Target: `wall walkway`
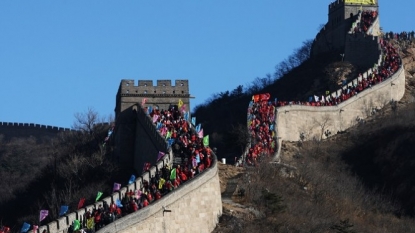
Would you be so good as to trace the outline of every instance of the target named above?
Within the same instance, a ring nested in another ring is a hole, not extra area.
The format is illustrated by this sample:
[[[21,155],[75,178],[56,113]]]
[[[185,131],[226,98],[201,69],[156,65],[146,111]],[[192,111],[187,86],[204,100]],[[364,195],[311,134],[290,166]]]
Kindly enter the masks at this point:
[[[277,108],[276,125],[276,133],[278,141],[278,151],[276,158],[278,161],[280,153],[282,141],[299,141],[302,133],[307,140],[314,138],[325,138],[321,131],[322,127],[326,130],[330,131],[332,135],[345,130],[357,124],[362,120],[370,116],[373,112],[386,106],[391,100],[398,101],[402,98],[405,92],[405,73],[403,65],[392,77],[363,91],[347,100],[335,106],[323,106],[317,107],[313,106],[295,105],[285,106]]]

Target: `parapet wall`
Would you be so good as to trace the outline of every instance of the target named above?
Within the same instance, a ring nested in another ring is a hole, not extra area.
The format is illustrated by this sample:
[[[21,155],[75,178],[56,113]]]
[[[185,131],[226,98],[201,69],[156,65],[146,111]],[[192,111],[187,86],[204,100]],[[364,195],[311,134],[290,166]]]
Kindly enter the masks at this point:
[[[379,38],[375,36],[369,36],[362,33],[356,34],[349,34],[346,36],[345,47],[345,55],[344,60],[349,62],[360,67],[364,67],[365,68],[369,67],[373,67],[374,64],[378,59],[381,54],[381,50],[380,46],[378,42]]]
[[[0,135],[4,135],[5,139],[8,140],[14,137],[28,137],[32,136],[38,138],[45,137],[52,137],[56,136],[59,132],[71,131],[71,128],[65,128],[46,125],[43,125],[31,123],[20,123],[4,122],[0,122]]]
[[[222,213],[222,206],[218,172],[217,163],[215,158],[211,168],[208,169],[201,174],[183,184],[176,190],[168,194],[148,207],[124,217],[98,231],[102,233],[112,233],[116,232],[123,233],[150,232],[166,232],[173,233],[177,232],[186,233],[209,233],[213,231]]]
[[[150,177],[155,174],[166,165],[171,166],[173,161],[173,154],[170,150],[166,155],[161,158],[155,165],[151,167],[149,171],[142,174],[140,177],[136,178],[136,181],[130,185],[124,186],[118,191],[114,192],[111,196],[104,197],[99,201],[78,210],[70,213],[53,221],[46,225],[43,225],[38,228],[37,233],[41,233],[46,229],[48,233],[67,233],[69,228],[72,224],[74,220],[86,221],[83,218],[86,212],[94,208],[98,208],[99,205],[103,205],[103,201],[110,203],[119,199],[121,200],[126,194],[127,191],[131,190],[142,189],[144,180],[149,181]],[[113,223],[113,224],[117,224],[124,218],[129,218],[129,215]],[[153,204],[142,210],[147,210],[153,208]],[[115,231],[111,231],[111,233],[118,231],[116,229]],[[136,213],[143,212],[141,210]]]
[[[326,130],[330,131],[332,135],[345,130],[355,125],[372,114],[375,110],[385,107],[391,100],[396,101],[400,100],[403,96],[405,92],[405,73],[403,65],[392,77],[361,92],[336,106],[325,106],[317,107],[313,106],[297,105],[285,106],[277,108],[276,123],[276,132],[279,148],[282,141],[299,141],[302,133],[307,140],[314,138],[320,139],[325,137],[322,131],[322,126]]]

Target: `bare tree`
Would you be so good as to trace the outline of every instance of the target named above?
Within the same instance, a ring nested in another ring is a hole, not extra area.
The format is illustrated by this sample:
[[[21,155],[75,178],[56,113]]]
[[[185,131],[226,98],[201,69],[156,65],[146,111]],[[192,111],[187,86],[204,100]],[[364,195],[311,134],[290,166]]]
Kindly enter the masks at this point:
[[[318,133],[320,134],[319,137],[320,137],[319,140],[320,142],[323,138],[323,136],[328,134],[329,133],[325,133],[332,122],[332,120],[330,116],[326,114],[321,117],[321,119],[317,120],[318,119],[314,118],[314,122],[318,127],[320,132]]]
[[[87,111],[84,113],[76,113],[74,114],[75,118],[75,122],[73,124],[72,128],[79,131],[86,132],[92,135],[97,124],[101,124],[105,122],[105,118],[100,118],[98,113],[94,109],[89,107]]]

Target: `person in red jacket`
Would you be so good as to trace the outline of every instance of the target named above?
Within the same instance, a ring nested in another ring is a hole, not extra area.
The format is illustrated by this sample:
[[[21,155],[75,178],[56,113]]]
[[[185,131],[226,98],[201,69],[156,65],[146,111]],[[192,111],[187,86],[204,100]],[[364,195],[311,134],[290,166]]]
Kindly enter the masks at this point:
[[[155,196],[155,200],[159,200],[162,196],[160,192],[161,191],[156,191]]]
[[[147,199],[145,198],[143,201],[143,207],[145,207],[149,205],[149,203]]]

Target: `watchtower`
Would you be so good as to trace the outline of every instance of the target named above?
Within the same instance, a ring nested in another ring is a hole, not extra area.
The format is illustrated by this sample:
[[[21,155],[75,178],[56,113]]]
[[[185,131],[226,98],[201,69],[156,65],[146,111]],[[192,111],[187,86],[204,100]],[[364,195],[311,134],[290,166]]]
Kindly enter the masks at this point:
[[[360,12],[367,11],[378,11],[379,6],[377,0],[337,0],[329,4],[328,9],[328,21],[317,35],[314,41],[312,49],[312,56],[323,53],[330,52],[337,52],[340,54],[345,54],[345,49],[346,39],[353,24],[358,18]],[[373,25],[374,29],[373,30],[376,37],[379,31],[380,33],[379,23]]]
[[[129,167],[134,166],[136,172],[140,172],[143,162],[151,162],[149,155],[157,155],[157,151],[164,151],[166,145],[164,139],[160,143],[159,137],[155,131],[152,121],[146,116],[145,108],[151,106],[153,109],[166,110],[171,106],[180,104],[182,109],[186,111],[190,111],[190,98],[188,80],[176,80],[173,87],[171,80],[158,80],[155,86],[152,80],[139,80],[136,86],[133,80],[129,80],[125,79],[121,81],[116,97],[115,117],[116,121],[116,125],[114,135],[115,139],[114,143],[115,147],[114,151],[115,155],[123,165]],[[141,104],[141,107],[136,106]],[[144,161],[145,157],[148,160]]]

